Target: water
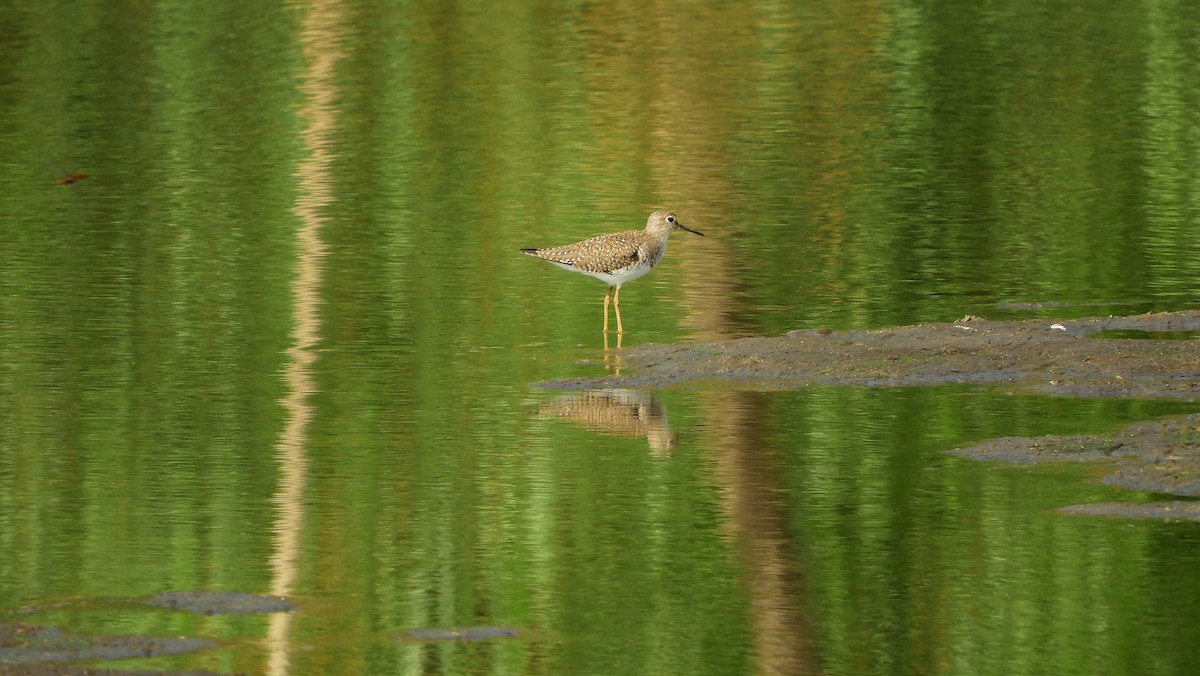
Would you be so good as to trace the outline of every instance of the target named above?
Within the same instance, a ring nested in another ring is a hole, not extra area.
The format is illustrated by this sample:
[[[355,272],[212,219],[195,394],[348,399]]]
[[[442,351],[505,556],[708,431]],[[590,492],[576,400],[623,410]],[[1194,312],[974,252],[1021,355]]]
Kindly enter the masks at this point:
[[[805,327],[861,328],[961,318],[1073,317],[1193,307],[1200,290],[1200,238],[1196,238],[1197,16],[1186,4],[1070,3],[921,6],[898,2],[656,6],[351,3],[166,3],[124,9],[86,2],[10,8],[0,48],[0,521],[0,617],[90,633],[220,638],[219,649],[109,665],[268,673],[1188,673],[1200,664],[1196,526],[1063,517],[1052,508],[1076,503],[1156,498],[1098,486],[1091,467],[1011,468],[951,458],[944,450],[995,436],[1110,431],[1125,422],[1196,410],[1193,405],[1016,397],[978,389],[633,392],[566,402],[529,384],[548,378],[605,373],[599,329],[603,286],[515,253],[641,224],[651,209],[668,208],[709,237],[674,236],[664,264],[621,294],[627,344],[769,334]],[[302,609],[286,616],[191,616],[135,603],[158,592],[202,589],[285,595]],[[402,641],[404,631],[455,627],[513,627],[518,636],[477,642]]]

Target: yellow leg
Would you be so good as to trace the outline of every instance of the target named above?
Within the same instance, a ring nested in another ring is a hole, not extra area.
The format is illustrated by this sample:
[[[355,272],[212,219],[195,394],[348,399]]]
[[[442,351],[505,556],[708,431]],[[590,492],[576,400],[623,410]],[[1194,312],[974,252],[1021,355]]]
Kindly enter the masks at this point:
[[[603,332],[606,336],[608,332],[608,310],[610,298],[612,291],[612,287],[609,287],[604,298],[604,313]]]
[[[619,306],[619,297],[620,287],[616,287],[613,301],[617,322],[617,332],[619,337],[623,332],[622,321]],[[607,317],[607,311],[606,313],[606,319]]]

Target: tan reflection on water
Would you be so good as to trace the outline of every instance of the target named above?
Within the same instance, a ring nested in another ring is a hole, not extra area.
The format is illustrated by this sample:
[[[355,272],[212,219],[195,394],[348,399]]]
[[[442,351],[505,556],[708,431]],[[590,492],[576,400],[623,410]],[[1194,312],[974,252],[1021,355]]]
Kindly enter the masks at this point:
[[[639,390],[614,389],[595,391],[561,397],[541,405],[537,412],[539,417],[566,419],[596,432],[632,438],[646,438],[653,457],[666,457],[675,446],[678,437],[672,432],[668,421],[666,407],[648,392]]]
[[[721,148],[725,101],[736,98],[735,93],[692,95],[705,89],[703,69],[697,67],[694,44],[718,45],[731,49],[754,49],[752,44],[739,44],[743,36],[756,34],[744,21],[756,21],[735,8],[721,21],[703,21],[693,26],[687,18],[671,17],[680,22],[656,33],[679,43],[670,45],[658,67],[655,125],[654,173],[663,194],[687,196],[691,201],[677,209],[690,215],[687,221],[710,236],[682,242],[678,259],[683,270],[680,302],[687,312],[683,322],[693,338],[715,340],[739,334],[731,319],[740,309],[737,304],[739,281],[735,271],[746,269],[724,232],[733,232],[738,214],[728,213],[722,205],[736,203],[730,178],[734,172]],[[750,595],[756,674],[810,674],[822,671],[811,619],[804,598],[803,570],[796,564],[784,506],[778,496],[785,493],[779,461],[759,437],[766,401],[760,393],[715,391],[699,399],[706,422],[698,444],[712,453],[726,529],[738,547]],[[689,101],[683,112],[674,102]]]
[[[610,375],[619,376],[621,373],[622,363],[622,359],[619,353],[622,347],[623,334],[616,334],[616,352],[610,348],[609,336],[606,331],[603,336],[604,348],[604,355],[603,360],[607,371]]]
[[[274,499],[279,513],[275,526],[271,594],[288,597],[294,590],[298,574],[304,514],[303,504],[307,470],[307,431],[313,412],[308,398],[317,390],[310,369],[317,356],[314,349],[321,335],[319,290],[323,271],[324,246],[319,233],[325,220],[321,210],[332,198],[330,167],[334,159],[330,140],[337,123],[335,105],[337,93],[334,68],[342,55],[339,32],[342,11],[338,0],[317,0],[305,12],[300,39],[306,66],[302,81],[304,104],[299,114],[305,125],[301,136],[308,154],[298,165],[297,175],[301,192],[292,210],[301,224],[297,236],[299,257],[293,289],[294,301],[292,346],[288,351],[290,361],[284,374],[288,392],[282,402],[287,418],[276,451],[280,466],[280,485]],[[290,668],[290,630],[293,614],[277,613],[271,616],[267,639],[269,674],[287,674]]]

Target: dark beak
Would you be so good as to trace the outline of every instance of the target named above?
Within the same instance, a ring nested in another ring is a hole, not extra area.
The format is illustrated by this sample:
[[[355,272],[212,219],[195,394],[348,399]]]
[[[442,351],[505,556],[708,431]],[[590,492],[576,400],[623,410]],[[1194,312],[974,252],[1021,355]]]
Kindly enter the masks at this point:
[[[677,221],[676,224],[678,227],[684,230],[700,236],[706,236],[700,232],[687,227]]]

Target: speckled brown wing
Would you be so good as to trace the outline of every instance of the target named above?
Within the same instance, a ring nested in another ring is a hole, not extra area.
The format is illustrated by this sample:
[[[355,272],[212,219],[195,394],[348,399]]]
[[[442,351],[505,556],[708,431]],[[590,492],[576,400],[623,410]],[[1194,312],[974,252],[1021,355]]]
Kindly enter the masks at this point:
[[[539,249],[521,249],[523,253],[563,265],[567,265],[584,272],[609,272],[623,269],[636,264],[640,261],[639,246],[645,236],[643,231],[631,230],[622,232],[599,236],[568,245]]]

